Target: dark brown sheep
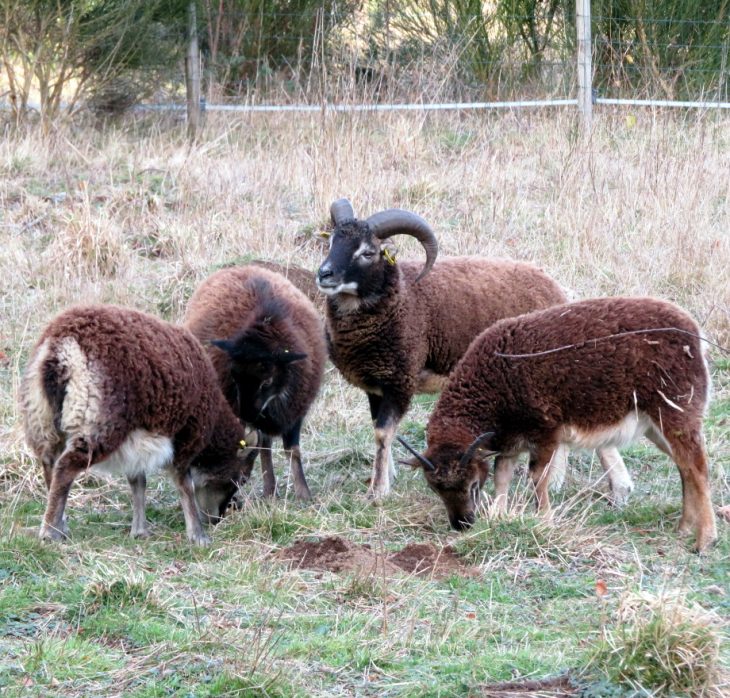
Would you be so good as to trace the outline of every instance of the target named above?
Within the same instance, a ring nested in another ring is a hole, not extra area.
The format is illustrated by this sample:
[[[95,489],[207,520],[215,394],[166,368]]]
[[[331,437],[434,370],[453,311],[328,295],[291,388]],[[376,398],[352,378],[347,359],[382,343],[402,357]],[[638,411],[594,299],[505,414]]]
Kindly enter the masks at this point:
[[[295,493],[299,499],[309,499],[311,495],[304,475],[299,444],[302,422],[320,388],[326,358],[323,321],[311,303],[294,285],[281,275],[254,265],[219,270],[200,285],[187,306],[185,324],[208,348],[225,395],[239,416],[262,432],[261,454],[265,496],[273,496],[276,486],[271,449],[272,437],[281,435],[286,454],[291,463]]]
[[[331,360],[349,382],[366,391],[375,428],[376,452],[369,494],[377,498],[388,494],[393,466],[390,443],[414,393],[438,391],[473,339],[484,329],[498,320],[567,301],[562,288],[540,269],[528,263],[477,257],[450,257],[436,262],[437,242],[429,225],[416,214],[395,209],[378,213],[363,221],[356,220],[348,200],[334,202],[331,211],[335,228],[331,236],[330,253],[318,271],[318,286],[327,296],[327,335]],[[382,241],[395,234],[411,234],[423,244],[427,257],[426,266],[410,261],[396,263],[381,247]],[[613,450],[598,452],[618,500],[624,498],[633,486],[620,456]]]
[[[703,550],[717,538],[710,497],[707,462],[701,424],[709,398],[710,381],[696,322],[672,303],[650,298],[604,298],[568,304],[501,321],[479,335],[456,367],[428,422],[426,454],[417,457],[429,484],[444,500],[452,527],[460,529],[473,523],[481,488],[488,474],[487,452],[497,453],[495,464],[496,497],[504,500],[517,456],[528,451],[539,510],[549,512],[546,468],[553,452],[560,443],[589,448],[609,445],[621,448],[644,434],[675,461],[683,483],[683,508],[678,531],[696,534],[696,549]]]
[[[88,469],[126,474],[133,493],[132,536],[147,536],[144,499],[147,474],[165,468],[180,494],[188,539],[202,546],[210,541],[201,524],[201,511],[210,522],[220,519],[239,485],[248,480],[253,462],[251,446],[256,446],[255,432],[245,430],[224,399],[208,355],[190,332],[138,311],[99,305],[72,308],[58,315],[44,330],[32,353],[20,390],[20,405],[27,442],[42,463],[49,497],[39,537],[56,540],[68,535],[64,513],[69,490],[76,476]]]

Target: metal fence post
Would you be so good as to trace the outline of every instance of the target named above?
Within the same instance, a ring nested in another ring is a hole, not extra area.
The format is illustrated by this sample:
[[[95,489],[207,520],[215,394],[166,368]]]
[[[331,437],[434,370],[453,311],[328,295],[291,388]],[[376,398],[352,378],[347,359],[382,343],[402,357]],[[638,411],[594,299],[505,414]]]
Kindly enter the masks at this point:
[[[200,94],[201,90],[200,81],[200,61],[197,32],[196,3],[190,1],[189,8],[188,47],[185,60],[185,68],[187,103],[187,128],[188,136],[191,141],[195,140],[200,122]]]
[[[592,92],[592,56],[591,33],[591,15],[590,0],[576,0],[577,57],[578,85],[578,108],[581,113],[583,125],[586,130],[590,130],[592,121],[592,109],[593,105]]]

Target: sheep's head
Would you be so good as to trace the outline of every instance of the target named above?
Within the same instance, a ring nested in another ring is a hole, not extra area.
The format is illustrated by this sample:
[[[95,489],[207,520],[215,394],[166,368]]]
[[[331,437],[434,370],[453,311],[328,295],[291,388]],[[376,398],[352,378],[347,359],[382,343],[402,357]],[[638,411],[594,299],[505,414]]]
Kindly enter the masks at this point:
[[[408,234],[419,240],[426,251],[426,261],[417,281],[428,272],[436,259],[438,246],[434,233],[426,221],[416,214],[398,209],[391,209],[374,214],[363,222],[356,219],[350,202],[344,198],[333,203],[330,210],[334,228],[330,236],[330,252],[318,270],[317,283],[320,290],[329,296],[341,299],[363,298],[379,290],[386,265],[394,263],[387,249],[382,247],[383,241],[396,234]]]
[[[206,449],[194,463],[191,470],[195,488],[195,498],[205,522],[211,524],[218,523],[223,517],[229,505],[242,486],[249,480],[258,451],[260,436],[257,430],[247,427],[244,431],[244,437],[234,444],[215,444]]]
[[[441,444],[429,446],[422,456],[402,438],[397,436],[399,442],[413,454],[414,458],[410,465],[422,468],[429,487],[439,495],[445,505],[451,526],[457,530],[463,530],[473,525],[481,496],[481,490],[487,478],[489,470],[488,458],[495,453],[488,447],[494,433],[490,432],[477,437],[466,449],[462,446],[451,444]]]
[[[307,354],[290,350],[283,338],[289,335],[282,327],[290,322],[288,318],[278,313],[275,308],[265,306],[260,309],[256,318],[244,331],[228,340],[213,340],[212,344],[227,353],[231,361],[231,374],[236,393],[235,398],[237,412],[244,421],[251,423],[268,433],[278,433],[287,426],[286,407],[292,397],[289,393],[296,382],[293,375],[296,371],[296,363],[306,359]]]

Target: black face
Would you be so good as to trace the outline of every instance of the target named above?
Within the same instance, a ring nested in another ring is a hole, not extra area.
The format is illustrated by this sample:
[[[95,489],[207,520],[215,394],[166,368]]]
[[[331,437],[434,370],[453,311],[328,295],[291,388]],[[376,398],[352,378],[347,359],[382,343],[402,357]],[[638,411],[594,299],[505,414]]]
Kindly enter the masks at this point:
[[[258,451],[256,447],[258,438],[255,432],[248,431],[246,434],[247,446],[230,452],[225,449],[208,449],[196,459],[191,470],[195,488],[194,492],[197,503],[205,522],[212,524],[218,523],[223,517],[230,503],[241,487],[249,480]]]
[[[445,505],[450,523],[453,528],[460,531],[470,527],[476,519],[476,514],[481,498],[481,490],[485,483],[489,472],[488,461],[478,453],[466,464],[461,463],[465,450],[453,447],[442,447],[435,449],[428,449],[424,456],[435,466],[434,470],[423,468],[425,476],[430,488],[439,495]]]
[[[329,296],[343,295],[362,296],[368,292],[372,282],[372,276],[382,270],[381,242],[370,232],[366,222],[349,221],[335,228],[330,239],[330,252],[318,270],[317,283],[320,290]]]
[[[230,396],[235,409],[240,418],[267,433],[278,434],[286,427],[289,418],[285,411],[290,399],[288,388],[292,382],[292,365],[306,358],[306,354],[292,352],[285,349],[270,350],[267,342],[256,336],[247,335],[233,340],[217,340],[212,343],[227,352],[231,359],[231,374],[235,388],[235,395]]]
[[[205,521],[210,524],[216,524],[222,519],[231,501],[238,490],[239,484],[231,481],[219,483],[209,483],[195,487],[195,497],[201,512]]]

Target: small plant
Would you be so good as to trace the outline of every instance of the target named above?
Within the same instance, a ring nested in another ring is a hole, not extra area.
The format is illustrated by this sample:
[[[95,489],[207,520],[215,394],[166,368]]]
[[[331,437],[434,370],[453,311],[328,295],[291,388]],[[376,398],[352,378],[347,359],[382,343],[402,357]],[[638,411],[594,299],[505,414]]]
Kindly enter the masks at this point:
[[[626,594],[620,602],[613,627],[605,628],[589,667],[600,673],[612,684],[628,687],[644,694],[656,696],[720,696],[720,650],[722,622],[716,614],[688,601],[682,593],[656,595],[648,592]]]
[[[118,610],[130,606],[141,604],[148,604],[151,591],[151,585],[139,575],[130,576],[111,580],[98,580],[90,583],[85,590],[85,599],[92,613],[102,608],[113,608]]]

